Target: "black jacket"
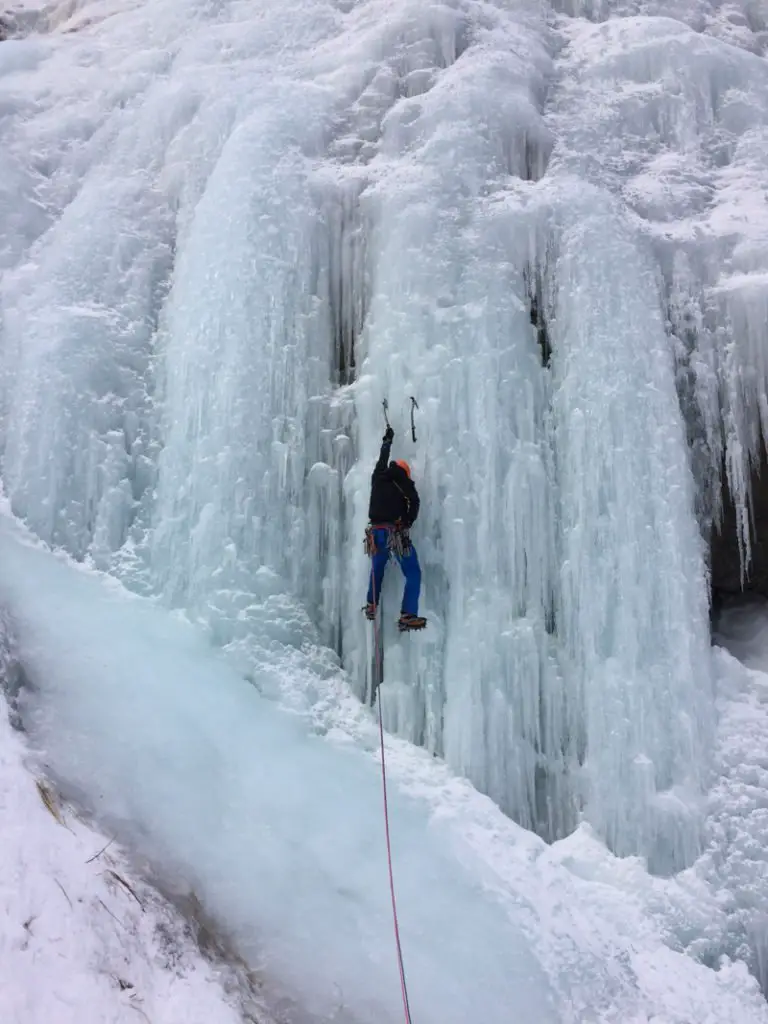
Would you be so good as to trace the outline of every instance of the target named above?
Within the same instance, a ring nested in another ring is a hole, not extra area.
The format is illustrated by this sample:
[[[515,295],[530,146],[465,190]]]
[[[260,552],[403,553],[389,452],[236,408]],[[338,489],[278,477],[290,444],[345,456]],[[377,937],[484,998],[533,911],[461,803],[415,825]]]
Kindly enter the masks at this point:
[[[391,443],[385,441],[382,445],[379,458],[372,475],[371,497],[369,507],[369,519],[372,524],[394,524],[399,520],[407,528],[413,525],[418,515],[420,502],[416,487],[405,471],[394,463],[389,463]]]

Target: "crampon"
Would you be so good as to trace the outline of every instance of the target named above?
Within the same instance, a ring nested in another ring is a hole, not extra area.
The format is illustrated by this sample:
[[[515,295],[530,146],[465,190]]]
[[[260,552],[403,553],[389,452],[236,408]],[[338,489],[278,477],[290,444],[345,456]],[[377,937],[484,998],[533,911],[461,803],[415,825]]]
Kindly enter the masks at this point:
[[[398,628],[401,632],[422,630],[427,626],[427,620],[423,617],[413,615],[403,614],[398,621]]]

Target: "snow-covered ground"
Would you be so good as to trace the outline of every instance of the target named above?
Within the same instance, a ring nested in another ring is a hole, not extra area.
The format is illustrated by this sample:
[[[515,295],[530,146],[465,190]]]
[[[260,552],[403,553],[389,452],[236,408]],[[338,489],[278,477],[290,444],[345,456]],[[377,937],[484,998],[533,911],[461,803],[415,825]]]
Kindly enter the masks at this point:
[[[135,1024],[142,1019],[157,1024],[237,1024],[244,1020],[236,971],[226,966],[215,967],[202,957],[189,924],[130,868],[113,840],[83,824],[59,798],[19,733],[11,729],[5,697],[0,694],[0,1019],[5,1024]],[[7,631],[2,630],[3,662],[7,666]],[[250,1020],[267,1022],[267,1016],[251,1016]],[[244,1003],[253,1015],[254,1001]]]

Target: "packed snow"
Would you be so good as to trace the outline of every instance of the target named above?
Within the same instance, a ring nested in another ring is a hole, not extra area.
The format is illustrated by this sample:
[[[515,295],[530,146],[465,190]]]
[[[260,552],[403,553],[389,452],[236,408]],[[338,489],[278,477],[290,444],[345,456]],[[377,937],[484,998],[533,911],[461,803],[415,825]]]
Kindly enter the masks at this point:
[[[156,1024],[237,1024],[243,1019],[234,994],[225,996],[224,982],[233,971],[216,970],[202,959],[185,920],[131,873],[113,840],[85,826],[59,799],[20,737],[11,727],[5,699],[0,694],[0,812],[2,819],[0,862],[0,1018],[7,1024],[133,1024],[142,1017]],[[9,667],[8,633],[3,620],[3,671]],[[266,1024],[266,1015],[255,1019]]]
[[[394,628],[399,582],[391,572],[384,588],[384,721],[390,731],[406,945],[417,1020],[637,1021],[763,1021],[766,1009],[744,963],[768,986],[762,904],[748,894],[761,875],[753,831],[737,827],[756,756],[739,723],[758,699],[737,662],[710,651],[705,540],[721,516],[724,478],[736,502],[745,571],[749,560],[749,479],[768,430],[768,27],[763,6],[751,0],[316,0],[85,2],[19,8],[3,21],[15,36],[0,43],[0,429],[3,485],[12,511],[39,538],[89,568],[80,572],[3,525],[0,584],[34,688],[21,694],[23,721],[63,788],[168,877],[184,878],[267,981],[272,1008],[297,1020],[396,1020],[399,1009],[383,870],[375,731],[364,701],[370,690],[371,634],[360,612],[367,570],[361,542],[386,398],[400,456],[410,459],[423,502],[414,537],[423,568],[426,633],[401,639]],[[410,396],[418,398],[415,443],[409,429]]]

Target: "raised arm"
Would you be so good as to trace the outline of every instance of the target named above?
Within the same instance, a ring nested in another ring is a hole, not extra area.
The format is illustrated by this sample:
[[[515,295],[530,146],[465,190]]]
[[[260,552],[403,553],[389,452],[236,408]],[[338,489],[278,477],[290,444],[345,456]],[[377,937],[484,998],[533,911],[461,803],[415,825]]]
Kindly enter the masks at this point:
[[[389,426],[384,436],[378,460],[374,468],[372,476],[375,477],[384,473],[388,467],[391,447],[394,436],[394,431]]]

